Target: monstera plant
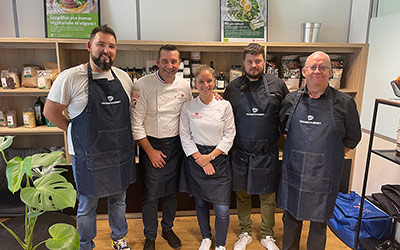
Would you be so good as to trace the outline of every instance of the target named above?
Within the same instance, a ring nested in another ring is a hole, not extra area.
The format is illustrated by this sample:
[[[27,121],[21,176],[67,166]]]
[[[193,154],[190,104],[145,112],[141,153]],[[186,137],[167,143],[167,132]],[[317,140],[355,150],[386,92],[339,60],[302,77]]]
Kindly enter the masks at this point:
[[[20,198],[25,205],[25,238],[21,239],[12,230],[2,223],[0,223],[18,242],[24,250],[36,250],[40,245],[45,244],[48,249],[53,250],[70,250],[79,249],[79,236],[74,226],[62,223],[57,223],[51,226],[48,230],[52,238],[42,241],[33,247],[33,233],[35,224],[39,216],[48,211],[56,211],[75,206],[76,198],[76,192],[72,184],[67,181],[60,173],[67,170],[55,166],[66,163],[66,159],[63,156],[63,152],[57,151],[49,153],[42,153],[22,158],[17,156],[8,161],[5,156],[4,151],[11,146],[13,140],[12,136],[0,137],[0,151],[7,165],[6,176],[8,183],[8,188],[13,194],[21,189]],[[26,183],[23,188],[22,183]]]

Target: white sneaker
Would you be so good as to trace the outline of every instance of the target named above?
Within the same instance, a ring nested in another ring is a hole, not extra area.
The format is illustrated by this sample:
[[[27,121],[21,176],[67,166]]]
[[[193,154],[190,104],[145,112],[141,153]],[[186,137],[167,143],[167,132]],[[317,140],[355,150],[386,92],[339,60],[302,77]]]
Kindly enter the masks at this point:
[[[260,241],[262,246],[263,246],[269,250],[279,250],[279,249],[275,243],[277,241],[271,236],[267,236],[264,238],[260,240],[262,241]]]
[[[246,232],[244,232],[239,235],[238,239],[234,245],[234,250],[245,250],[247,245],[252,242],[252,236],[251,236]]]
[[[215,247],[215,250],[225,250],[227,249],[223,246],[218,246],[220,247]]]
[[[127,239],[125,237],[123,238],[118,240],[112,241],[112,248],[115,250],[131,250],[131,248],[129,247]]]
[[[211,246],[212,242],[211,239],[207,238],[203,239],[202,238],[201,246],[200,244],[199,250],[209,250]]]

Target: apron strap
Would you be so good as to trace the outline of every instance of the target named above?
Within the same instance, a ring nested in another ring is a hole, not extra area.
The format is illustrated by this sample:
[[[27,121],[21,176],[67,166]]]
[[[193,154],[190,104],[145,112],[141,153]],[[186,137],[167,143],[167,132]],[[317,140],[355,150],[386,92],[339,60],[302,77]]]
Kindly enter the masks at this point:
[[[294,100],[294,105],[290,108],[289,113],[289,117],[285,128],[286,134],[289,131],[290,125],[293,115],[294,111],[299,103],[302,96],[303,96],[304,92],[304,88],[302,89],[301,89],[296,93],[295,102]]]

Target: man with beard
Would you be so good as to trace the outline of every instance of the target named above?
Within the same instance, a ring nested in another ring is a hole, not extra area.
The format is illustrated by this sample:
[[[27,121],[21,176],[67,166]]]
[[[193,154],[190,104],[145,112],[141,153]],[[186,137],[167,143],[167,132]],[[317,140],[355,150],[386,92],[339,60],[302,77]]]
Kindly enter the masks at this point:
[[[142,207],[145,241],[143,250],[154,250],[158,224],[157,214],[158,210],[158,200],[162,200],[162,236],[173,249],[181,249],[181,242],[172,229],[177,207],[176,195],[181,164],[184,156],[179,135],[179,122],[181,109],[184,103],[192,98],[190,85],[181,78],[176,76],[180,63],[180,53],[175,46],[166,44],[159,49],[157,63],[159,70],[138,80],[135,85],[132,125],[134,134],[134,139],[139,141],[140,148],[140,170],[144,197]]]
[[[286,85],[282,80],[271,75],[263,74],[265,63],[264,48],[257,43],[250,43],[243,51],[243,63],[245,71],[245,75],[233,80],[228,86],[224,94],[224,98],[230,101],[234,112],[236,128],[236,135],[233,147],[229,152],[230,160],[233,171],[233,189],[236,193],[237,210],[241,233],[234,246],[234,250],[245,250],[247,245],[252,241],[251,200],[251,194],[259,195],[261,212],[261,244],[269,250],[278,250],[273,237],[274,217],[276,206],[276,198],[275,193],[278,187],[279,178],[278,171],[278,140],[280,136],[279,125],[279,112],[281,103],[288,92]]]
[[[125,218],[126,205],[125,200],[127,187],[136,180],[136,176],[133,145],[133,139],[130,120],[130,100],[133,89],[133,84],[128,74],[117,68],[112,66],[116,56],[116,36],[113,30],[106,25],[94,28],[86,47],[90,53],[89,62],[63,71],[57,78],[52,87],[48,96],[44,110],[45,117],[58,127],[67,132],[69,152],[72,156],[72,165],[78,196],[77,225],[80,238],[80,250],[94,249],[95,245],[93,241],[96,235],[96,210],[99,197],[107,197],[108,203],[109,224],[111,229],[112,248],[129,250],[128,242],[125,237],[128,231],[127,222]],[[67,109],[70,120],[62,114],[64,109]]]

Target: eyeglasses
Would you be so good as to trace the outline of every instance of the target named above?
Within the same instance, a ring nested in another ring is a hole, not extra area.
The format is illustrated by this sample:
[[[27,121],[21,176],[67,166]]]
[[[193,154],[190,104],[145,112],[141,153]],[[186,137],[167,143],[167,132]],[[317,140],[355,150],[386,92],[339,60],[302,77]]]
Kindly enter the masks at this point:
[[[330,67],[321,65],[319,66],[314,65],[312,66],[305,66],[305,68],[309,68],[310,70],[314,72],[318,69],[320,72],[324,72],[328,70],[329,68],[330,70]]]

